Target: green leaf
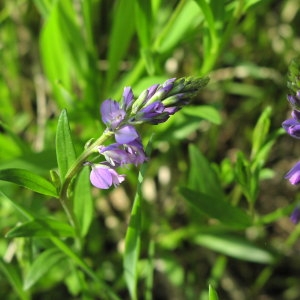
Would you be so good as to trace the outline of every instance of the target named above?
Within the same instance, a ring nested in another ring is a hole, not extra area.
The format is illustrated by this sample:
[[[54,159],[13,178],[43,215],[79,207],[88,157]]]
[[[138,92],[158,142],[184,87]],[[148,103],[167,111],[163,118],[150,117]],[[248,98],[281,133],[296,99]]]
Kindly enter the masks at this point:
[[[32,220],[34,219],[34,215],[29,211],[24,208],[20,205],[8,197],[3,193],[0,190],[0,200],[3,201],[7,201],[11,203],[27,220]]]
[[[80,225],[80,231],[83,238],[87,233],[93,218],[93,199],[91,193],[91,187],[89,179],[89,172],[90,172],[88,168],[84,168],[79,175],[75,186],[74,199],[74,212],[78,221]]]
[[[17,226],[12,229],[6,234],[6,238],[25,237],[47,237],[58,236],[63,237],[74,236],[74,229],[69,225],[65,223],[50,219],[35,219]]]
[[[247,240],[245,238],[226,233],[212,234],[214,235],[201,233],[194,238],[195,243],[206,247],[210,249],[229,256],[234,258],[252,262],[267,264],[273,263],[275,260],[275,256],[270,252],[253,244]]]
[[[200,151],[200,150],[193,145],[190,145],[189,148],[190,168],[189,177],[189,187],[194,190],[211,196],[211,197],[223,199],[225,197],[223,192],[222,187],[217,175],[207,159]]]
[[[184,197],[191,205],[202,213],[206,214],[210,217],[218,220],[225,225],[235,228],[245,228],[249,227],[252,223],[250,217],[242,210],[237,207],[233,206],[222,198],[214,197],[213,196],[186,188],[180,188],[180,192]]]
[[[112,24],[112,29],[109,36],[110,36],[108,50],[108,58],[109,68],[107,74],[107,80],[106,84],[107,90],[110,90],[110,87],[118,72],[120,63],[124,56],[129,45],[131,39],[134,32],[134,22],[135,22],[133,14],[135,1],[131,0],[121,0],[116,2],[116,6],[113,15],[114,21]]]
[[[72,141],[68,118],[66,110],[62,110],[61,114],[58,121],[56,137],[56,148],[58,167],[60,172],[61,180],[63,180],[69,169],[73,163],[76,159],[75,149]]]
[[[62,260],[66,258],[65,254],[56,248],[52,248],[44,251],[34,260],[27,273],[24,280],[24,290],[28,290],[29,289],[40,279],[53,267],[59,263]]]
[[[256,201],[258,192],[260,168],[257,168],[253,170],[251,169],[251,165],[249,161],[245,158],[245,156],[243,152],[239,151],[237,154],[237,158],[235,166],[236,179],[241,186],[243,192],[247,199],[250,203],[254,203]]]
[[[210,121],[210,122],[218,125],[221,124],[222,121],[221,116],[218,110],[217,111],[214,107],[207,105],[202,105],[200,106],[188,106],[183,109],[183,113],[186,114],[190,116],[198,117],[200,119],[204,119]]]
[[[28,294],[23,290],[22,285],[22,280],[20,272],[12,263],[8,264],[4,262],[2,258],[0,258],[0,269],[1,271],[8,280],[12,286],[19,298],[19,299],[24,300],[29,300],[30,298]]]
[[[115,293],[110,286],[108,286],[105,282],[101,280],[98,275],[94,273],[94,272],[81,257],[72,250],[65,242],[60,239],[56,237],[51,237],[51,240],[57,247],[59,249],[68,257],[71,259],[72,263],[78,266],[91,278],[97,283],[97,287],[99,294],[104,298],[102,299],[120,300],[120,299]]]
[[[151,50],[151,41],[153,25],[152,24],[152,6],[151,8],[152,1],[137,0],[135,3],[135,25],[140,44],[141,45],[140,50],[141,57],[143,58],[146,68],[149,74],[154,74],[155,67],[154,65],[153,54]]]
[[[3,169],[5,170],[0,170],[0,180],[11,182],[31,190],[44,195],[55,197],[57,197],[57,193],[55,188],[53,184],[44,178],[29,171],[24,169]]]
[[[40,51],[44,70],[48,78],[52,85],[53,91],[55,95],[54,99],[58,102],[60,107],[71,108],[75,103],[70,101],[68,94],[72,94],[72,89],[74,92],[74,82],[76,82],[76,88],[84,90],[83,96],[85,105],[93,100],[86,95],[92,92],[97,75],[95,75],[95,62],[92,57],[86,38],[85,24],[82,19],[79,26],[79,17],[71,0],[64,1],[52,1],[47,3],[47,11],[43,10],[46,15],[46,19],[41,33],[40,42]],[[58,86],[57,82],[62,82]]]
[[[51,0],[34,0],[34,3],[40,14],[45,18],[48,16],[51,10]]]
[[[270,126],[270,116],[272,111],[271,107],[267,107],[263,112],[260,117],[253,131],[252,140],[252,150],[251,157],[255,157],[255,156],[260,150],[264,144],[265,143]]]
[[[126,233],[125,244],[125,251],[123,259],[124,272],[127,285],[132,299],[137,299],[136,291],[137,279],[138,278],[137,271],[137,264],[140,251],[141,235],[141,224],[142,220],[141,215],[142,215],[141,200],[141,195],[137,193],[135,198],[133,207],[131,213],[129,226]]]
[[[154,51],[158,52],[163,53],[168,51],[181,42],[187,34],[190,31],[204,19],[201,15],[201,12],[197,4],[193,1],[180,1],[173,13],[168,22],[165,26],[156,40],[154,47]]]
[[[137,192],[134,200],[130,218],[129,226],[126,232],[125,243],[125,250],[123,258],[123,263],[125,280],[131,296],[131,299],[133,300],[137,299],[137,293],[136,289],[138,276],[137,264],[138,266],[138,259],[140,252],[141,237],[142,223],[142,193],[141,188],[144,177],[146,170],[147,164],[143,164],[139,173],[138,180]],[[151,138],[146,148],[146,153],[149,157],[151,151]]]
[[[217,293],[214,288],[210,285],[209,286],[209,300],[219,300]]]
[[[60,6],[60,2],[68,2],[66,1],[52,1],[51,5],[50,7],[49,1],[46,5],[46,8],[41,8],[47,16],[47,18],[41,31],[39,44],[41,57],[43,68],[47,77],[52,84],[54,95],[55,93],[55,99],[61,107],[68,107],[70,104],[62,96],[56,86],[56,82],[61,81],[66,88],[70,88],[71,84],[70,68],[69,57],[65,54],[67,53],[65,45],[59,24],[60,12],[59,14]]]
[[[136,0],[135,3],[135,11],[134,9],[135,15],[136,29],[141,46],[144,49],[149,49],[151,45],[151,29],[153,28],[152,23],[152,9],[151,5],[152,1]]]

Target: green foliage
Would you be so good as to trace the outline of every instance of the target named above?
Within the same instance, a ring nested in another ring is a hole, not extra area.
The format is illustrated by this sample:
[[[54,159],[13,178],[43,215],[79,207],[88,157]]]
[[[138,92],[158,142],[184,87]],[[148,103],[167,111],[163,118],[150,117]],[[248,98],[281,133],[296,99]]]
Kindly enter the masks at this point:
[[[57,127],[56,136],[56,148],[58,168],[60,173],[60,178],[64,179],[69,169],[74,162],[76,158],[75,150],[74,147],[71,136],[67,113],[64,109],[59,118]]]
[[[209,195],[191,190],[190,189],[182,188],[181,191],[182,194],[188,202],[192,204],[194,208],[214,219],[218,220],[225,225],[232,227],[239,228],[245,228],[251,225],[250,217],[241,210],[236,207],[232,206],[222,198],[217,197],[213,197]]]
[[[55,187],[49,181],[38,175],[27,170],[21,169],[3,169],[5,170],[0,170],[0,180],[11,182],[31,190],[41,194],[56,197],[57,195]]]
[[[209,300],[217,300],[219,299],[217,293],[214,288],[210,285],[209,286]]]
[[[46,250],[40,254],[30,267],[26,276],[24,280],[24,290],[27,290],[31,288],[35,283],[49,272],[49,270],[59,263],[64,259],[65,259],[65,255],[62,252],[55,248],[51,248]]]
[[[282,134],[281,124],[287,114],[286,93],[295,93],[299,85],[299,60],[293,60],[286,79],[288,62],[299,53],[299,5],[295,1],[223,0],[137,1],[65,0],[3,0],[0,9],[0,146],[0,254],[0,298],[29,300],[38,298],[115,299],[234,299],[236,290],[241,300],[264,297],[291,300],[300,298],[296,271],[299,228],[294,229],[288,218],[298,202],[297,191],[289,189],[282,178],[297,157],[297,149]],[[123,168],[127,180],[117,189],[101,191],[92,188],[89,180],[90,164],[97,163],[98,146],[112,140],[109,132],[102,133],[104,128],[99,112],[100,103],[107,98],[120,100],[124,86],[132,86],[135,96],[153,84],[163,83],[167,78],[209,75],[210,83],[194,101],[164,123],[156,126],[144,125],[138,128],[145,144],[149,141],[153,148],[148,161],[141,169]],[[235,289],[229,290],[225,282],[236,284]]]

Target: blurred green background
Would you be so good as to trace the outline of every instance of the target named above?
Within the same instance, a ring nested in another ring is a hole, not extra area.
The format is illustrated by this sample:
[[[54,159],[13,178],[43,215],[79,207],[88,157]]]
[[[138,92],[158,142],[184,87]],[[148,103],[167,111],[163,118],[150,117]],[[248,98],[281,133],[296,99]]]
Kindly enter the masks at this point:
[[[275,133],[289,114],[286,83],[288,64],[300,52],[300,4],[298,0],[275,1],[271,0],[201,1],[121,0],[117,1],[99,0],[1,0],[0,6],[0,169],[24,168],[50,179],[48,170],[56,168],[55,143],[57,120],[61,110],[67,108],[73,140],[78,156],[88,140],[99,136],[104,129],[99,110],[101,102],[109,97],[120,101],[124,86],[132,86],[135,96],[149,86],[173,77],[210,75],[210,83],[194,101],[191,108],[187,107],[166,123],[153,127],[144,125],[140,129],[145,145],[154,131],[153,148],[143,188],[145,202],[144,231],[139,268],[138,299],[207,299],[208,283],[212,284],[218,292],[219,299],[259,299],[300,299],[299,227],[295,227],[289,220],[288,216],[297,201],[297,189],[291,186],[282,178],[299,156],[298,145],[290,137]],[[209,230],[216,220],[199,217],[178,191],[178,186],[186,186],[190,176],[204,170],[205,161],[195,151],[200,151],[212,165],[220,179],[220,186],[234,205],[247,206],[243,189],[237,186],[233,166],[240,151],[252,161],[254,129],[260,116],[267,109],[270,137],[274,145],[263,160],[264,172],[260,173],[255,202],[256,219],[266,216],[258,225],[253,224],[241,232],[234,230]],[[44,238],[26,238],[6,239],[5,234],[23,218],[10,202],[1,197],[0,242],[0,297],[4,299],[102,299],[93,283],[79,285],[84,275],[73,272],[74,266],[66,260],[55,266],[27,291],[22,291],[22,282],[35,258],[50,242]],[[128,180],[118,188],[105,192],[93,189],[94,207],[93,220],[85,241],[83,257],[99,276],[109,283],[121,299],[130,299],[122,275],[122,256],[127,225],[136,188],[137,169],[125,170]],[[57,201],[33,193],[0,180],[0,190],[16,202],[42,217],[49,215],[65,222],[65,217]],[[151,255],[152,239],[155,240],[155,255]],[[202,164],[190,166],[197,161]],[[154,276],[147,277],[153,270]]]

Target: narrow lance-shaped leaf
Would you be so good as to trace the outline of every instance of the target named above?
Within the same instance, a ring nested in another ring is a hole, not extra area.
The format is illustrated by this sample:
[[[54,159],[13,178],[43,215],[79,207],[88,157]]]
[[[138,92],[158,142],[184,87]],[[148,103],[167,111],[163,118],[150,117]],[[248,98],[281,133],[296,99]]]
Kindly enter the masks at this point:
[[[53,248],[46,250],[38,256],[30,267],[24,281],[24,290],[28,290],[30,288],[40,279],[53,267],[61,261],[66,258],[66,255],[56,248]]]
[[[266,140],[268,132],[269,132],[270,124],[270,116],[272,111],[270,107],[267,107],[263,112],[260,117],[253,131],[252,140],[252,150],[251,157],[254,158],[255,156],[260,150],[263,146]]]
[[[224,198],[224,195],[219,179],[214,170],[211,166],[209,162],[206,158],[194,145],[190,145],[189,150],[190,163],[189,186],[193,190],[201,192],[214,197],[215,198]]]
[[[169,51],[173,47],[182,41],[189,32],[198,24],[203,20],[203,15],[202,17],[201,11],[195,1],[180,1],[170,17],[168,22],[161,31],[153,46],[153,50],[162,53]]]
[[[91,187],[89,177],[89,168],[83,169],[78,177],[77,182],[75,186],[74,201],[74,212],[76,216],[80,226],[80,231],[82,236],[85,236],[87,233],[93,218],[93,200],[91,192]]]
[[[73,163],[76,159],[75,149],[72,140],[71,135],[68,118],[66,110],[63,110],[59,118],[57,127],[56,140],[56,146],[57,160],[62,182],[67,172]]]
[[[51,240],[56,246],[61,251],[68,257],[71,259],[72,263],[78,266],[89,276],[93,279],[98,286],[97,286],[99,294],[104,298],[102,299],[120,300],[120,299],[115,293],[110,286],[109,286],[96,275],[93,271],[82,258],[71,249],[65,242],[60,239],[56,237],[51,237]]]
[[[219,300],[217,293],[214,288],[210,285],[209,286],[209,300]]]
[[[57,194],[56,189],[53,184],[44,178],[36,174],[24,169],[18,169],[14,168],[12,169],[6,169],[0,170],[0,180],[6,181],[14,183],[18,185],[34,191],[41,194],[50,196],[55,197],[57,197]]]
[[[124,273],[127,286],[131,295],[131,299],[135,300],[137,297],[136,289],[138,276],[137,271],[138,258],[140,253],[140,249],[142,224],[142,194],[141,187],[146,169],[147,164],[143,164],[139,173],[138,180],[137,192],[134,201],[131,213],[129,226],[126,233],[125,242],[125,251],[124,255],[123,260]],[[151,148],[151,139],[146,148],[146,154],[150,156]]]
[[[23,291],[22,284],[21,273],[12,263],[8,264],[9,263],[4,262],[2,258],[0,258],[0,270],[4,275],[10,283],[18,296],[18,299],[25,300],[29,300],[30,298],[27,292]]]
[[[186,188],[181,188],[180,191],[186,200],[195,208],[201,212],[212,218],[217,219],[225,225],[235,228],[245,228],[251,225],[251,220],[249,216],[242,210],[237,207],[233,206],[222,198],[217,197],[213,197],[209,195]]]
[[[202,245],[207,248],[237,259],[253,262],[266,264],[273,263],[276,258],[274,254],[266,249],[260,247],[249,241],[243,237],[231,234],[227,232],[227,233],[212,234],[208,234],[202,233],[192,238],[196,244]]]
[[[114,20],[111,33],[110,33],[108,57],[109,67],[107,74],[107,82],[106,84],[108,89],[113,81],[119,69],[119,65],[121,60],[125,54],[134,31],[134,14],[133,16],[134,8],[134,1],[130,0],[121,0],[116,2],[116,5],[113,16]],[[126,30],[123,29],[126,28]]]
[[[70,225],[55,220],[49,219],[40,219],[36,218],[36,219],[30,221],[14,227],[6,234],[6,238],[25,237],[49,237],[58,236],[63,237],[74,236],[74,229]]]
[[[136,29],[139,40],[141,47],[140,51],[146,67],[149,74],[153,74],[155,67],[153,61],[153,55],[151,49],[151,38],[152,34],[151,30],[153,29],[152,22],[152,6],[151,8],[152,1],[137,0],[135,3],[135,21]]]

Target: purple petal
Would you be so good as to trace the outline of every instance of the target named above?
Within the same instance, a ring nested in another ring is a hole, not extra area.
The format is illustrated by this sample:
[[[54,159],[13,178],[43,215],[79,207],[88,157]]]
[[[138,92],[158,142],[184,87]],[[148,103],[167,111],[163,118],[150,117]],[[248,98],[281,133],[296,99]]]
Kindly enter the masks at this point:
[[[103,189],[107,189],[111,187],[113,183],[115,187],[125,180],[125,175],[121,175],[116,172],[115,170],[104,165],[93,165],[92,168],[90,175],[90,180],[93,185],[98,188]]]
[[[294,118],[286,120],[282,123],[282,127],[285,129],[288,134],[295,138],[300,139],[300,123],[296,120]]]
[[[168,107],[164,109],[164,112],[166,112],[170,115],[176,114],[175,113],[179,110],[181,109],[178,107]]]
[[[300,118],[300,111],[295,109],[292,111],[292,117],[299,122]]]
[[[298,162],[297,162],[291,170],[286,174],[285,179],[287,179],[289,180],[291,184],[296,185],[300,183],[300,161]]]
[[[175,82],[176,78],[172,78],[167,80],[163,83],[162,87],[163,85],[163,87],[170,86],[172,87],[174,82]]]
[[[137,115],[136,114],[136,119],[140,121],[144,121],[145,122],[150,121],[160,114],[164,111],[164,106],[161,102],[157,101],[157,102],[152,103],[147,106],[139,111]]]
[[[297,105],[299,101],[299,99],[297,99],[297,97],[293,95],[287,95],[287,99],[289,102],[293,107]]]
[[[93,185],[98,188],[103,189],[107,189],[112,185],[113,181],[113,179],[108,167],[100,165],[96,166],[93,166],[90,175],[90,180]]]
[[[117,128],[124,119],[126,114],[124,110],[119,107],[119,103],[113,100],[106,100],[102,103],[101,108],[101,113],[103,122],[113,130]]]
[[[122,98],[122,107],[125,111],[126,110],[131,107],[132,103],[133,103],[134,97],[131,87],[125,87],[124,90]]]
[[[124,151],[126,150],[120,148],[122,145],[115,143],[116,144],[112,144],[106,147],[102,146],[103,147],[99,147],[99,150],[100,154],[104,155],[105,159],[113,166],[120,166],[126,164],[131,163],[131,158],[127,151]]]
[[[115,187],[117,186],[125,180],[125,175],[121,175],[117,173],[114,169],[108,169],[111,175],[112,179],[112,183],[113,183]]]
[[[106,124],[111,122],[111,117],[112,113],[113,113],[119,110],[120,108],[118,102],[114,101],[115,100],[107,99],[109,100],[105,100],[101,105],[101,111],[102,121]]]
[[[298,207],[296,207],[292,213],[290,217],[290,219],[294,224],[298,224],[300,221],[300,208]]]
[[[122,127],[115,132],[115,138],[118,144],[125,144],[130,142],[134,140],[139,137],[139,136],[136,130],[133,126],[129,125]]]
[[[154,94],[159,86],[159,84],[155,84],[153,85],[147,89],[148,93],[147,95],[147,99],[150,99]]]

